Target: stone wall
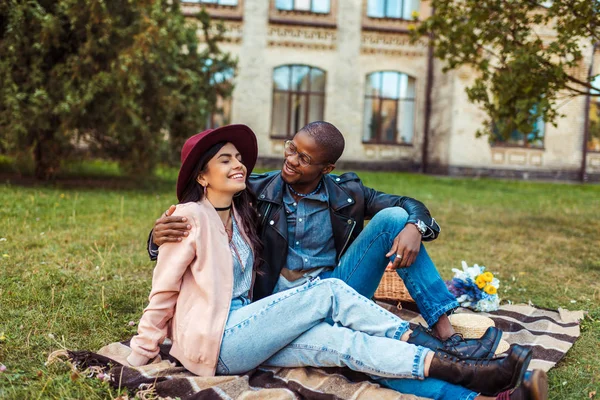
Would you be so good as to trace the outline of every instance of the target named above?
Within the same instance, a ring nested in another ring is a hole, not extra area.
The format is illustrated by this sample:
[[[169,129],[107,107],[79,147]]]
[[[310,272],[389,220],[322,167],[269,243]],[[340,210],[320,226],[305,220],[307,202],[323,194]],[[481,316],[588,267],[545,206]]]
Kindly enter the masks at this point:
[[[327,74],[324,119],[336,125],[346,136],[346,149],[341,159],[342,165],[365,168],[418,170],[422,164],[426,103],[428,60],[428,45],[426,39],[414,44],[409,42],[410,21],[372,19],[366,16],[366,0],[331,0],[331,14],[319,15],[275,10],[274,1],[247,1],[240,1],[236,8],[223,11],[221,6],[207,10],[223,19],[229,30],[227,42],[221,47],[239,57],[235,89],[233,94],[232,121],[250,125],[258,135],[260,157],[265,161],[282,159],[283,139],[270,138],[273,96],[272,72],[275,67],[290,64],[305,64],[325,70]],[[559,111],[566,115],[555,127],[546,123],[543,149],[491,146],[486,138],[475,138],[475,132],[486,121],[483,112],[467,100],[465,89],[474,79],[472,71],[467,68],[442,73],[442,62],[434,59],[428,154],[428,171],[456,174],[576,179],[582,163],[585,97],[577,97],[562,105]],[[399,71],[416,79],[415,120],[412,144],[390,145],[363,143],[365,80],[367,73],[385,70]],[[600,173],[600,153],[590,153],[587,160],[588,173]],[[592,57],[590,53],[577,71],[584,77]],[[423,1],[419,13],[426,17],[430,11],[430,3]]]

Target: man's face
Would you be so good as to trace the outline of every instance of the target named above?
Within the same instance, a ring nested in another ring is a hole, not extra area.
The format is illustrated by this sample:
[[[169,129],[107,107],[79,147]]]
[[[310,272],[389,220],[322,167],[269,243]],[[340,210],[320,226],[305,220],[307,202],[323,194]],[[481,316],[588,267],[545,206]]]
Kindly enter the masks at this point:
[[[294,137],[291,142],[290,149],[285,152],[285,159],[282,166],[282,178],[287,184],[297,186],[310,186],[317,183],[323,174],[330,172],[334,168],[331,164],[325,161],[324,151],[318,147],[315,141],[311,135],[301,130]],[[306,160],[310,160],[310,164],[305,166]]]

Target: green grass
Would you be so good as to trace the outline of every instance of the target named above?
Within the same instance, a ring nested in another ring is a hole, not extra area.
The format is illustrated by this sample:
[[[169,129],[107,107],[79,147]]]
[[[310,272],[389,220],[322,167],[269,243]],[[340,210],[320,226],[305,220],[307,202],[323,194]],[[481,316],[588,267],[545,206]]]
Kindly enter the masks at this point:
[[[111,190],[92,184],[98,188],[70,188],[61,181],[54,185],[23,187],[0,183],[0,238],[7,239],[0,242],[0,360],[8,369],[0,375],[0,399],[69,398],[110,398],[119,393],[97,380],[78,378],[64,364],[44,365],[49,352],[65,347],[71,349],[96,349],[109,342],[126,339],[137,330],[128,321],[137,321],[146,302],[150,286],[153,264],[148,260],[145,249],[146,236],[156,218],[174,201],[174,171],[165,169],[145,184],[132,189]],[[427,248],[445,278],[450,278],[452,267],[460,267],[461,260],[486,266],[501,279],[500,297],[518,304],[530,302],[539,307],[582,309],[590,312],[582,324],[582,335],[563,361],[550,372],[552,399],[587,399],[590,392],[597,391],[600,397],[600,321],[600,186],[444,178],[400,173],[365,173],[360,174],[366,184],[386,192],[408,195],[423,200],[443,227],[441,237]],[[76,170],[91,173],[95,167],[86,164]]]

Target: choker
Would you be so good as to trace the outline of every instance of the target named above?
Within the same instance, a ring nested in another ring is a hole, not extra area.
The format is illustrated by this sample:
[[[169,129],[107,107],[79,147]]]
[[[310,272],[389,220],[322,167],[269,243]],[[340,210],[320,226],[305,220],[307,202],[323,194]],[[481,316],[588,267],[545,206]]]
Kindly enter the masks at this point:
[[[321,180],[316,188],[311,192],[306,194],[300,193],[299,193],[292,188],[289,184],[287,186],[290,191],[294,194],[300,197],[304,197],[313,195],[317,193],[320,189],[322,184],[322,180]]]
[[[213,208],[217,211],[223,211],[230,210],[232,207],[231,203],[229,206],[225,207],[215,207]]]

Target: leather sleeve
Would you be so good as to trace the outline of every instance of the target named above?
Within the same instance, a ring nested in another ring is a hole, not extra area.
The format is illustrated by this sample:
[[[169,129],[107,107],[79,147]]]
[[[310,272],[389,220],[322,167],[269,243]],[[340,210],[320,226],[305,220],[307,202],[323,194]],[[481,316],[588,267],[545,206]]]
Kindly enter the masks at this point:
[[[371,219],[375,214],[383,209],[394,206],[403,208],[409,215],[408,223],[416,223],[419,219],[427,225],[428,229],[423,236],[423,241],[430,241],[436,239],[440,232],[440,227],[423,203],[415,199],[409,197],[403,196],[392,195],[377,191],[362,185],[365,201],[365,219]]]
[[[147,251],[149,255],[151,261],[156,261],[158,254],[158,247],[153,241],[153,230],[151,230],[148,237],[147,244]]]

